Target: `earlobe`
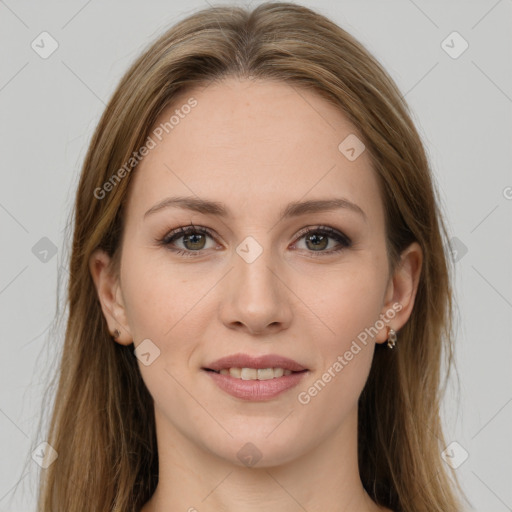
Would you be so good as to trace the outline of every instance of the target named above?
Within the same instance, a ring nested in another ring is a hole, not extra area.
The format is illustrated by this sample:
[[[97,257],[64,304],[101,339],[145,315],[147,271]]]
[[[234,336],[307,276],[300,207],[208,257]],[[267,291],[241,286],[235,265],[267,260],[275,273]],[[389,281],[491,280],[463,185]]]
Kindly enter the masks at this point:
[[[96,249],[91,256],[89,260],[89,269],[96,288],[97,293],[104,317],[107,323],[109,332],[116,342],[125,345],[129,345],[133,340],[127,319],[118,277],[116,276],[111,264],[111,259],[105,251],[100,249]]]
[[[412,313],[422,268],[423,254],[421,247],[417,242],[414,242],[402,252],[400,260],[388,286],[384,306],[381,313],[386,318],[386,327],[380,330],[376,338],[376,343],[382,343],[388,341],[388,333],[390,328],[397,332],[404,326]]]

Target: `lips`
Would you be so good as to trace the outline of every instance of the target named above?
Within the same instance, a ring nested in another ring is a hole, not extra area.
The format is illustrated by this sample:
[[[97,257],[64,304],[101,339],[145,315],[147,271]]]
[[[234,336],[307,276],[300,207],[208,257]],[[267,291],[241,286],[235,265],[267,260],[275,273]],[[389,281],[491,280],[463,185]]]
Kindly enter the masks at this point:
[[[274,399],[286,391],[298,385],[308,371],[303,365],[291,359],[277,355],[269,355],[254,357],[244,354],[235,354],[214,361],[202,369],[221,390],[238,399],[253,401],[262,401]]]

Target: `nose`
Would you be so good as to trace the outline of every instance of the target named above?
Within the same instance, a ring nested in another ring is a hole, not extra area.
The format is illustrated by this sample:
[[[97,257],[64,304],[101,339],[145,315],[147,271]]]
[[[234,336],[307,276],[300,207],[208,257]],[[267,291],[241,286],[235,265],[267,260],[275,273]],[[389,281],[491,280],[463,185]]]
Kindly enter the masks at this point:
[[[237,329],[252,335],[258,335],[275,334],[289,327],[293,316],[292,307],[293,294],[286,282],[285,267],[277,261],[277,257],[268,249],[264,249],[255,260],[245,259],[235,251],[233,255],[233,267],[225,279],[221,306],[220,311],[221,320],[229,329]]]

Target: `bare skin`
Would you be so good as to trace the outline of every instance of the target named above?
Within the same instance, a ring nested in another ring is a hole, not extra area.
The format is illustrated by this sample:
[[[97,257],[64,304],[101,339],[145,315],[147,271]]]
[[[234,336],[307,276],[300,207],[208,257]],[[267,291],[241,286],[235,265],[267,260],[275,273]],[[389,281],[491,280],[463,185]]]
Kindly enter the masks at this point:
[[[153,148],[134,172],[128,201],[119,280],[108,268],[109,257],[98,249],[91,258],[90,267],[109,329],[122,332],[117,342],[126,345],[149,339],[161,352],[148,366],[139,361],[140,372],[154,400],[160,466],[159,485],[142,512],[185,511],[216,512],[303,511],[383,512],[365,492],[360,479],[357,457],[357,401],[367,379],[376,343],[387,342],[387,325],[398,331],[409,318],[414,302],[422,261],[421,249],[415,242],[404,253],[395,274],[389,275],[385,244],[384,209],[367,151],[351,162],[337,147],[347,136],[356,132],[342,113],[316,94],[276,82],[230,79],[182,94],[155,124],[165,121],[193,95],[198,104]],[[215,359],[235,353],[256,355],[276,354],[292,358],[308,369],[298,385],[270,399],[261,401],[237,399],[218,387],[203,368]],[[223,203],[232,215],[222,217],[171,206],[145,215],[149,209],[169,196],[189,196]],[[362,209],[346,207],[281,219],[280,212],[291,201],[343,198]],[[332,365],[352,347],[354,339],[397,305],[401,307],[359,350],[338,372]],[[157,242],[169,232],[190,225],[209,228],[211,235],[196,231],[196,238],[176,238],[167,247]],[[303,228],[328,226],[350,238],[349,246],[317,231],[306,235]],[[240,245],[254,252],[259,245],[262,253],[249,263],[235,249],[250,235],[257,245]],[[257,462],[246,466],[236,454],[248,443]],[[315,394],[307,391],[321,378],[329,382]],[[175,253],[170,248],[195,253],[188,256]],[[321,377],[330,369],[331,378]]]

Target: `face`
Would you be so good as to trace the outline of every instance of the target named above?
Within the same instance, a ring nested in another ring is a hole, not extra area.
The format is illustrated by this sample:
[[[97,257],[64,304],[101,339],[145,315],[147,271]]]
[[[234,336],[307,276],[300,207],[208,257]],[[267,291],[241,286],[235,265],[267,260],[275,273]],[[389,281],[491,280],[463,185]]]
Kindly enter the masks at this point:
[[[122,331],[119,343],[136,343],[142,377],[154,399],[157,429],[176,439],[181,438],[216,456],[241,465],[239,450],[250,441],[263,456],[261,463],[271,465],[289,462],[327,441],[347,436],[346,426],[356,413],[358,399],[369,373],[376,342],[383,343],[387,337],[386,325],[398,329],[405,320],[396,306],[401,290],[388,273],[383,205],[367,151],[356,157],[340,143],[357,133],[341,112],[316,94],[276,82],[227,80],[182,94],[157,122],[152,137],[155,144],[134,172],[127,204],[119,281],[115,285],[115,325]],[[163,202],[176,197],[193,199],[193,204]],[[174,114],[180,118],[164,131],[160,127]],[[317,208],[326,200],[339,201],[328,209]],[[219,358],[235,357],[215,365]],[[296,205],[309,201],[309,208]]]

